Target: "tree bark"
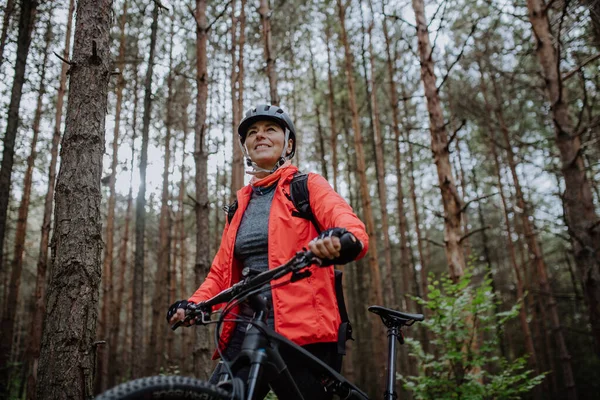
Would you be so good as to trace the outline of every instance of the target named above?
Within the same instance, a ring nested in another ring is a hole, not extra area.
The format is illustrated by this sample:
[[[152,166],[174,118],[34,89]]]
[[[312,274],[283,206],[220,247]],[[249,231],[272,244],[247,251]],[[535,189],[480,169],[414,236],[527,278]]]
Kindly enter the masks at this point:
[[[42,336],[43,320],[46,309],[45,295],[46,291],[46,275],[48,260],[48,252],[56,178],[56,169],[58,154],[58,148],[61,137],[62,116],[68,68],[68,64],[62,62],[59,87],[57,93],[55,121],[50,153],[51,157],[48,176],[48,188],[45,196],[41,232],[40,246],[37,264],[36,279],[33,301],[36,307],[32,315],[30,335],[29,368],[29,375],[27,379],[27,400],[35,400],[37,391],[38,368]],[[72,23],[75,4],[74,0],[70,0],[65,39],[65,47],[63,53],[63,58],[68,59],[70,54]]]
[[[260,0],[260,5],[258,11],[260,15],[262,29],[262,33],[264,45],[264,56],[266,64],[266,73],[269,83],[270,103],[273,105],[279,106],[280,99],[278,93],[277,84],[278,86],[277,75],[275,67],[275,59],[273,55],[271,32],[271,24],[270,20],[271,16],[271,11],[269,7],[269,0]]]
[[[142,121],[142,139],[139,168],[140,172],[140,185],[136,200],[135,248],[133,283],[133,299],[132,310],[135,315],[131,315],[130,322],[132,326],[132,331],[139,340],[132,340],[132,363],[131,370],[133,378],[139,378],[144,372],[144,352],[143,341],[145,325],[144,318],[139,318],[144,306],[144,296],[145,242],[145,223],[146,213],[145,209],[146,203],[145,195],[146,189],[146,175],[148,152],[148,141],[150,122],[152,110],[152,82],[159,12],[159,0],[154,0],[150,38],[150,45],[148,63],[144,86],[145,93],[144,98],[144,109]]]
[[[113,313],[118,313],[117,309],[112,302],[113,297],[113,265],[114,243],[114,225],[116,201],[116,193],[115,189],[118,160],[119,136],[123,95],[123,90],[125,86],[125,80],[123,74],[126,45],[126,36],[125,32],[127,17],[127,1],[124,1],[120,21],[120,28],[121,32],[119,49],[118,66],[119,73],[116,91],[115,125],[113,133],[111,171],[109,177],[109,191],[107,220],[105,234],[105,241],[102,281],[102,307],[98,327],[98,340],[107,340],[107,345],[99,347],[98,361],[97,392],[104,392],[108,387],[109,361],[109,354],[115,351],[116,343],[108,339],[109,306]]]
[[[7,0],[4,10],[2,30],[0,34],[0,68],[3,63],[4,59],[4,51],[7,40],[8,32],[10,25],[10,20],[12,15],[14,11],[15,1],[13,0]]]
[[[196,197],[195,201],[196,231],[195,282],[203,282],[210,268],[209,253],[209,241],[204,239],[209,236],[209,211],[207,168],[208,154],[206,115],[208,92],[207,53],[207,19],[206,12],[207,4],[206,0],[196,0],[195,18],[197,22],[196,35],[196,77],[197,89],[195,115],[196,120],[195,127],[195,149],[194,147]],[[193,353],[194,363],[194,373],[197,378],[209,378],[212,369],[210,349],[212,344],[208,329],[197,329],[196,345]]]
[[[169,72],[167,80],[166,120],[165,125],[166,129],[161,201],[161,206],[159,224],[159,249],[157,270],[154,282],[154,294],[152,304],[152,324],[149,347],[153,350],[148,353],[148,373],[159,373],[161,365],[165,365],[165,339],[168,328],[163,319],[164,309],[168,302],[167,295],[170,265],[170,229],[169,184],[169,173],[171,153],[171,134],[173,119],[173,76],[172,71],[173,67],[174,19],[172,16],[171,21],[169,55]]]
[[[97,310],[101,275],[102,238],[101,211],[101,181],[108,85],[111,72],[110,41],[110,31],[112,19],[112,0],[97,1],[79,0],[78,5],[74,48],[70,78],[71,91],[67,109],[66,127],[61,149],[61,166],[58,177],[56,191],[55,226],[53,242],[53,262],[48,288],[46,317],[40,357],[38,399],[92,397]]]
[[[444,232],[445,252],[451,278],[456,280],[463,275],[466,265],[464,255],[460,244],[462,236],[461,217],[463,202],[457,190],[449,157],[449,143],[438,91],[432,56],[433,51],[429,39],[428,26],[426,21],[423,0],[412,0],[416,20],[419,52],[421,68],[421,77],[423,82],[429,115],[431,138],[431,147],[438,174],[438,181],[443,201],[445,227]]]
[[[25,79],[26,65],[37,8],[38,2],[34,0],[21,0],[21,12],[17,42],[17,52],[14,76],[9,106],[3,145],[3,154],[0,169],[0,273],[4,273],[3,259],[4,255],[3,249],[6,230],[7,216],[10,192],[16,135],[19,127],[19,110],[23,86]],[[0,344],[0,387],[4,382],[2,372],[6,364],[5,346]]]
[[[5,273],[3,263],[3,251],[6,228],[8,207],[10,196],[10,190],[14,157],[15,140],[19,125],[19,109],[25,77],[26,65],[36,13],[37,1],[31,0],[22,0],[17,43],[17,55],[13,82],[4,139],[3,156],[0,168],[0,273]],[[8,364],[11,340],[0,340],[0,394],[8,383]],[[1,325],[3,333],[13,328],[7,325],[14,319],[14,304],[5,303],[5,309],[2,314],[9,317],[3,317]]]

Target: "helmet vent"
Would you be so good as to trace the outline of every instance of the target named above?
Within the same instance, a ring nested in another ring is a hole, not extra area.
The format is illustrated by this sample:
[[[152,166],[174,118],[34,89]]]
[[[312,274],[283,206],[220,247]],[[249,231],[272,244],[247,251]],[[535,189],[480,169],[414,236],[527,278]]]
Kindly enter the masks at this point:
[[[280,114],[283,114],[284,112],[280,107],[276,112]]]
[[[264,110],[264,111],[268,111],[270,107],[269,105],[265,105]]]

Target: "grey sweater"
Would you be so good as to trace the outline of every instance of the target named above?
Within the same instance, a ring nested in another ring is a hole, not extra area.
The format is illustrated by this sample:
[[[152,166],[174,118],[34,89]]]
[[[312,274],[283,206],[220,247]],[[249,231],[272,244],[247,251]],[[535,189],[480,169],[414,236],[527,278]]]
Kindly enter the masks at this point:
[[[241,262],[244,268],[248,267],[251,271],[260,272],[268,270],[268,225],[271,205],[277,184],[276,183],[266,188],[253,187],[253,192],[251,198],[242,218],[237,234],[234,249],[234,255],[237,260]],[[241,309],[242,315],[251,316],[253,312],[244,302]],[[268,317],[268,323],[271,328],[274,328],[274,316],[271,303],[271,310]],[[263,293],[267,298],[270,304],[272,300],[270,285],[267,285],[267,291]]]

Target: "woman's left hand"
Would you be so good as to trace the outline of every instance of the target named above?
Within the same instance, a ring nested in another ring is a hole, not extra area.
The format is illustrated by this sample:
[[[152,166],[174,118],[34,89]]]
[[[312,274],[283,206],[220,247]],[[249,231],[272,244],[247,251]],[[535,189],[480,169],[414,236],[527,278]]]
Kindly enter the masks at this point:
[[[339,238],[334,236],[329,237],[321,238],[316,238],[310,242],[309,241],[308,247],[311,252],[316,256],[322,259],[332,259],[340,257],[341,244]]]

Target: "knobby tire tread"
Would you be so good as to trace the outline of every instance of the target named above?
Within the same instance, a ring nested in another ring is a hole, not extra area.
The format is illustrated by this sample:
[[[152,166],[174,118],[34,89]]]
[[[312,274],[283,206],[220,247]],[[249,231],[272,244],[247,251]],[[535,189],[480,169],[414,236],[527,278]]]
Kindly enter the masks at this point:
[[[204,381],[189,377],[179,376],[152,376],[138,379],[121,384],[99,395],[95,400],[134,400],[157,399],[172,400],[179,399],[202,400],[222,400],[231,399],[231,394],[224,390],[219,388],[214,385]]]

